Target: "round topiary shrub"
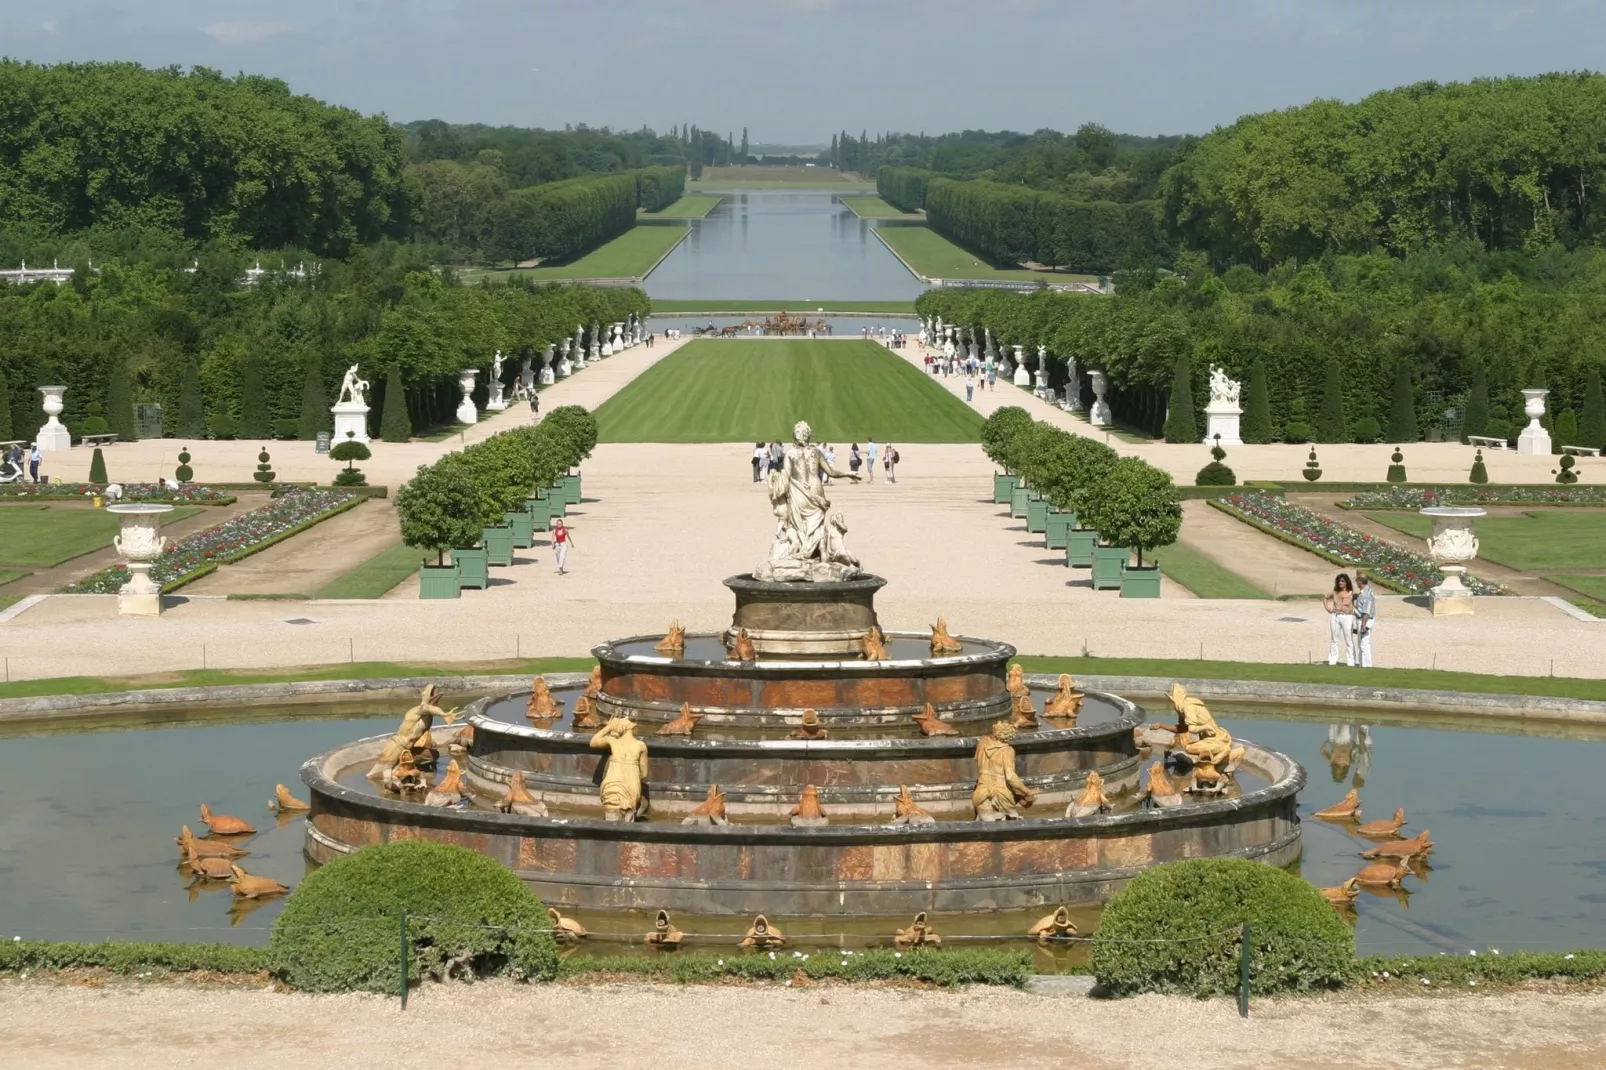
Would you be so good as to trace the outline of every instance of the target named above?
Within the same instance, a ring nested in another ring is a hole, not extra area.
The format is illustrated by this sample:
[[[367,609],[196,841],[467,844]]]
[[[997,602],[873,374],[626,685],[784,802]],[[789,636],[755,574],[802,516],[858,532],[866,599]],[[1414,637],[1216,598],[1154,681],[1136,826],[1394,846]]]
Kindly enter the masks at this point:
[[[177,457],[179,464],[175,471],[176,480],[180,483],[189,483],[193,478],[193,470],[190,465],[191,457],[186,446],[182,448]]]
[[[1391,455],[1391,462],[1386,474],[1386,480],[1390,483],[1407,483],[1407,472],[1403,463],[1404,459],[1402,451],[1397,445]]]
[[[1475,484],[1487,484],[1489,479],[1481,449],[1478,449],[1475,455],[1475,459],[1469,475],[1469,482]]]
[[[1381,437],[1382,432],[1380,423],[1375,417],[1368,416],[1358,419],[1352,428],[1352,437],[1356,443],[1369,444],[1377,442]]]
[[[1160,865],[1134,878],[1108,903],[1092,945],[1092,969],[1099,983],[1114,994],[1161,992],[1206,997],[1237,992],[1240,949],[1237,927],[1247,921],[1251,927],[1251,988],[1253,993],[1304,992],[1341,986],[1353,973],[1355,957],[1353,930],[1311,884],[1286,871],[1243,859],[1196,859]]]
[[[1223,463],[1226,453],[1225,449],[1220,445],[1220,436],[1217,435],[1211,451],[1212,461],[1199,471],[1196,476],[1196,486],[1236,486],[1236,477],[1232,469]]]
[[[1576,465],[1576,458],[1570,454],[1564,454],[1561,458],[1559,471],[1553,470],[1557,484],[1575,484],[1578,480],[1578,474],[1574,469]]]
[[[1314,447],[1309,453],[1308,458],[1301,473],[1306,480],[1314,482],[1320,479],[1322,472]]]
[[[290,896],[272,932],[268,950],[271,973],[297,989],[313,992],[363,991],[397,993],[400,976],[401,914],[407,914],[408,984],[431,978],[503,976],[526,980],[548,980],[557,973],[557,951],[543,903],[514,873],[493,860],[468,849],[426,841],[404,841],[367,847],[327,864],[308,876]]]

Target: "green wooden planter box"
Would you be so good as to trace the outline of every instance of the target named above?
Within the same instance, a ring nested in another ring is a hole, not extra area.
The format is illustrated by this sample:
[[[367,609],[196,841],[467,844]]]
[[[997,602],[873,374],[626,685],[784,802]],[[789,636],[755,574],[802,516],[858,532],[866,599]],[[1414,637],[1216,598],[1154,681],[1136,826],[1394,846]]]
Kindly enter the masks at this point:
[[[572,473],[564,476],[562,480],[567,504],[574,505],[580,504],[582,500],[581,487],[581,477],[579,473]]]
[[[998,504],[1006,504],[1010,502],[1012,493],[1020,483],[1020,477],[1012,474],[996,473],[993,476],[993,503]]]
[[[521,510],[516,512],[508,512],[503,515],[508,527],[512,529],[512,542],[514,548],[530,548],[533,544],[533,528],[531,516],[528,511]]]
[[[1027,520],[1027,530],[1032,533],[1046,533],[1047,517],[1051,507],[1046,500],[1036,499],[1028,501]]]
[[[475,548],[452,549],[451,556],[459,571],[459,585],[463,588],[485,589],[488,585],[488,561],[486,549],[482,546]]]
[[[445,566],[433,566],[421,565],[419,595],[420,599],[455,599],[460,597],[460,568],[455,558],[452,564]]]
[[[1120,598],[1160,598],[1161,571],[1158,566],[1147,566],[1141,569],[1130,566],[1123,565],[1120,584]]]
[[[1074,512],[1051,510],[1046,517],[1045,534],[1047,549],[1067,549],[1069,533],[1076,526],[1077,516]]]
[[[527,498],[525,503],[526,511],[530,518],[532,533],[549,531],[551,518],[549,507],[549,503],[545,498]]]
[[[483,528],[483,536],[488,565],[497,566],[510,566],[513,562],[513,529],[506,525],[494,525]]]
[[[1093,570],[1093,586],[1095,590],[1117,589],[1121,586],[1122,576],[1130,556],[1130,548],[1098,546],[1094,549],[1092,566]]]
[[[1090,567],[1093,563],[1093,558],[1098,539],[1098,533],[1091,529],[1074,528],[1067,533],[1066,561],[1067,567]]]
[[[549,525],[552,518],[566,516],[567,502],[561,486],[557,487],[545,488],[536,492],[537,498],[545,509]]]
[[[1022,518],[1026,516],[1029,503],[1032,499],[1034,492],[1024,487],[1017,486],[1011,493],[1010,504],[1010,517]]]

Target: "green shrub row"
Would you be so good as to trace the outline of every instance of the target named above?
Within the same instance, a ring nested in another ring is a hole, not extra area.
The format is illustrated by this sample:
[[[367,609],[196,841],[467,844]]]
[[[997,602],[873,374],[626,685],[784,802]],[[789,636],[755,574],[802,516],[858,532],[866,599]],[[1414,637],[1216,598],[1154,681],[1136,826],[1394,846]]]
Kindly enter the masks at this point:
[[[498,208],[500,219],[493,232],[498,247],[493,253],[500,259],[519,261],[530,258],[546,260],[569,260],[595,248],[634,227],[639,194],[634,172],[617,172],[580,177],[511,191]]]
[[[683,196],[686,178],[685,166],[650,166],[632,172],[636,178],[638,207],[650,212],[659,211],[673,204]]]
[[[1535,952],[1485,953],[1476,955],[1370,956],[1358,959],[1354,965],[1354,978],[1362,984],[1384,984],[1404,982],[1419,986],[1424,977],[1434,986],[1466,987],[1472,981],[1497,984],[1515,984],[1530,980],[1546,979],[1588,981],[1606,977],[1606,950],[1568,952]]]
[[[991,182],[931,178],[924,193],[928,225],[939,234],[1000,264],[1034,263],[1091,272],[1110,272],[1131,249],[1155,249],[1157,242],[1154,202],[1121,203],[1108,201],[1081,202],[1056,193]]]
[[[204,943],[195,944],[122,941],[87,943],[24,940],[0,942],[0,971],[61,970],[79,968],[102,968],[121,974],[151,971],[191,972],[208,971],[235,973],[264,971],[269,967],[266,948]]]
[[[789,952],[777,952],[775,957],[732,950],[727,956],[708,953],[676,953],[645,956],[577,956],[563,961],[558,976],[569,978],[603,974],[617,974],[685,983],[730,978],[749,980],[788,980],[800,969],[808,979],[837,979],[854,982],[908,979],[946,987],[971,984],[1024,986],[1034,974],[1031,952],[1018,949],[978,948],[919,949],[907,951],[873,948],[845,954],[828,951],[811,952],[806,961]]]

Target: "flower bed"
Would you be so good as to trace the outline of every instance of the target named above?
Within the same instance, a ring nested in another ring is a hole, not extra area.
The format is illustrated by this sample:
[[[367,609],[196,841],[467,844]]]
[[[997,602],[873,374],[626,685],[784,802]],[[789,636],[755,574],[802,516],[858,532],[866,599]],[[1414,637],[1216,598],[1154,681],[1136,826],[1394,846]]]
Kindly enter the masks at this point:
[[[225,491],[201,484],[181,484],[174,490],[161,483],[118,483],[122,490],[120,501],[223,505],[231,504],[237,499]],[[18,483],[0,484],[0,498],[11,497],[44,500],[73,500],[92,497],[103,492],[105,486],[86,483],[66,483],[53,482],[44,484]]]
[[[1234,493],[1211,501],[1216,507],[1276,537],[1341,565],[1363,566],[1376,582],[1388,588],[1410,594],[1421,594],[1442,581],[1443,575],[1429,557],[1331,520],[1310,510],[1264,494]],[[1474,593],[1484,595],[1501,594],[1503,589],[1467,574],[1463,580]]]
[[[1361,510],[1417,510],[1423,507],[1445,505],[1490,505],[1513,504],[1581,505],[1606,506],[1606,486],[1468,486],[1445,487],[1403,487],[1358,493],[1338,504],[1341,508]]]
[[[210,572],[220,564],[237,561],[358,504],[363,498],[343,491],[315,490],[295,490],[258,508],[172,543],[151,568],[151,577],[167,592]],[[120,564],[99,571],[64,588],[63,593],[116,593],[131,576],[125,565]]]

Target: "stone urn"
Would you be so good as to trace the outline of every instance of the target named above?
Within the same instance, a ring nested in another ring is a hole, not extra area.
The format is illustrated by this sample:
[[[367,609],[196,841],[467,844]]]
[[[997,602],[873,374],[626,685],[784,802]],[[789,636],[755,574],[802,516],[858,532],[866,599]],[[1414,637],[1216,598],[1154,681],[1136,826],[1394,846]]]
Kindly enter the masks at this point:
[[[161,614],[161,588],[149,575],[152,566],[166,549],[167,539],[159,533],[161,516],[172,511],[174,506],[158,503],[129,503],[109,505],[105,511],[118,516],[120,527],[113,541],[114,551],[124,559],[130,572],[130,579],[118,592],[119,614],[152,616]]]
[[[1546,408],[1545,400],[1549,390],[1537,389],[1522,389],[1524,400],[1524,413],[1529,419],[1528,425],[1522,429],[1517,440],[1516,449],[1519,454],[1549,456],[1552,452],[1552,443],[1550,433],[1545,430],[1540,421],[1544,417]]]
[[[71,436],[68,428],[58,420],[64,408],[63,394],[67,388],[63,386],[40,386],[39,390],[42,395],[42,408],[47,416],[47,421],[38,431],[34,440],[41,452],[66,451],[71,448]]]
[[[1113,426],[1113,417],[1105,396],[1109,385],[1107,374],[1102,371],[1090,370],[1088,374],[1091,387],[1095,395],[1095,400],[1089,412],[1089,421],[1092,426],[1099,427]]]
[[[1473,614],[1473,593],[1463,582],[1467,563],[1477,557],[1478,543],[1473,527],[1475,519],[1486,515],[1486,510],[1476,507],[1435,506],[1422,508],[1419,513],[1434,520],[1434,531],[1428,542],[1429,555],[1444,574],[1443,582],[1430,590],[1433,616],[1468,615]]]
[[[1028,359],[1021,344],[1012,346],[1014,370],[1012,380],[1017,387],[1029,388],[1032,383],[1032,377],[1027,363]]]
[[[472,399],[472,395],[475,385],[478,369],[461,369],[459,385],[462,397],[456,412],[456,418],[460,423],[469,424],[477,423],[479,412]]]

